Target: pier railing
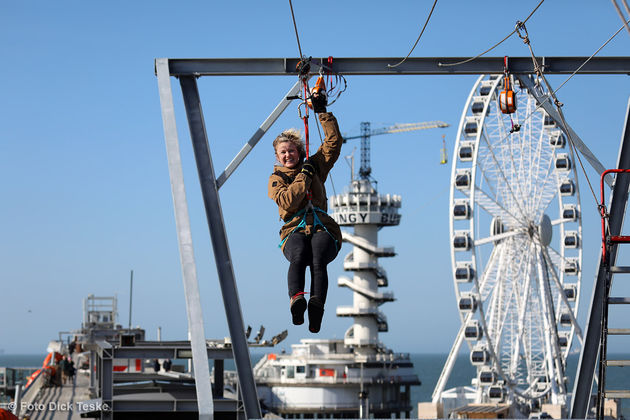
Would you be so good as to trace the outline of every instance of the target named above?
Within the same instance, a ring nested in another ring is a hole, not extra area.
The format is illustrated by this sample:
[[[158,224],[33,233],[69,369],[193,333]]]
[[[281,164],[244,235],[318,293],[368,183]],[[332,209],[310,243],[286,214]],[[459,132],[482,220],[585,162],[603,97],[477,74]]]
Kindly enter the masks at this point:
[[[26,406],[27,407],[32,406],[35,401],[39,398],[40,392],[47,383],[48,379],[49,379],[45,369],[41,369],[35,378],[20,394],[19,398],[16,398],[16,411],[14,414],[19,417],[20,415],[25,413],[20,413],[20,407]]]

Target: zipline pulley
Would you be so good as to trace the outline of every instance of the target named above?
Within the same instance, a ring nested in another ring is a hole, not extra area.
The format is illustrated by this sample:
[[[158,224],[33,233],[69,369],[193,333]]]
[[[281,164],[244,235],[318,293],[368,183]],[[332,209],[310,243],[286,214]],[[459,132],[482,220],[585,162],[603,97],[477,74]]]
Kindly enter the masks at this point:
[[[511,78],[511,76],[508,71],[508,58],[506,55],[504,58],[504,89],[500,93],[499,98],[499,102],[500,108],[502,113],[507,114],[511,114],[515,112],[517,108],[517,100],[516,95],[513,89],[513,84]]]

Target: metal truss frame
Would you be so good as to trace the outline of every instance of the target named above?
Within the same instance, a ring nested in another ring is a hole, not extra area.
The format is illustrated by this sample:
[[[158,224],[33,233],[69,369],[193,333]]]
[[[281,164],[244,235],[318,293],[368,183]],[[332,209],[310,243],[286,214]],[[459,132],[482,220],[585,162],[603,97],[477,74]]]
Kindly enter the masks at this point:
[[[299,58],[172,59],[160,58],[155,61],[161,105],[179,245],[194,366],[197,374],[197,393],[200,418],[212,418],[212,393],[202,389],[206,380],[203,367],[204,359],[207,367],[203,322],[184,184],[170,77],[178,78],[181,86],[204,202],[232,345],[233,353],[242,392],[245,414],[248,419],[262,417],[255,385],[235,279],[218,191],[262,137],[293,100],[286,98],[296,94],[301,87],[297,81],[223,172],[216,178],[196,79],[203,76],[297,76],[296,68]],[[449,65],[466,59],[458,57],[408,58],[402,65],[391,69],[387,66],[399,58],[376,58],[335,58],[333,70],[346,76],[359,75],[454,75],[503,74],[503,57],[482,57],[457,66]],[[630,74],[630,57],[594,57],[580,70],[579,74]],[[538,57],[545,74],[571,74],[586,61],[588,57]],[[532,57],[510,57],[510,72],[516,75],[535,75]],[[590,371],[591,383],[597,355],[581,356],[580,372]],[[600,174],[603,167],[580,140],[578,148]],[[328,58],[312,58],[311,75],[315,74]],[[548,111],[559,126],[572,131],[572,138],[579,138],[570,127],[566,127]],[[595,291],[599,290],[600,284],[598,280]],[[592,329],[597,323],[589,322]]]
[[[98,339],[90,353],[90,363],[96,368],[96,372],[90,373],[90,380],[96,386],[89,388],[97,398],[81,402],[81,406],[90,407],[91,411],[100,412],[100,419],[112,419],[116,411],[148,412],[199,411],[199,401],[190,400],[178,401],[156,401],[151,399],[133,398],[114,399],[114,384],[116,375],[113,371],[113,360],[118,359],[184,359],[192,357],[194,353],[190,341],[158,342],[145,341],[135,342],[129,346],[125,346]],[[207,396],[212,402],[213,411],[222,412],[229,412],[237,409],[236,401],[224,399],[223,391],[224,359],[232,358],[232,351],[224,342],[214,341],[207,344],[204,349],[206,362],[209,358],[214,360],[214,374],[215,390]],[[146,381],[146,375],[141,374],[126,373],[122,375],[126,382],[139,382]],[[197,384],[198,375],[194,375]]]

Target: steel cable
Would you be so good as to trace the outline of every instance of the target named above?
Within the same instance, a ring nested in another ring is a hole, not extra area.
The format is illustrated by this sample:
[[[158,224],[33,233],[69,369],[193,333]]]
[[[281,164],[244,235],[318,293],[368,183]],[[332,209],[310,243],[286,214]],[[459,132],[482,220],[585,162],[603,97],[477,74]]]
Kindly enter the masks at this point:
[[[616,1],[617,0],[611,0],[619,16],[624,24],[629,34],[630,34],[630,28],[626,22],[625,23],[625,18],[619,6]],[[630,15],[630,10],[628,10],[628,7],[626,2],[624,0],[624,5],[626,9],[626,10]]]
[[[527,17],[524,21],[520,22],[521,21],[517,22],[517,27],[505,37],[500,41],[488,49],[478,55],[462,61],[453,63],[438,63],[438,66],[442,67],[446,67],[455,66],[467,63],[476,59],[484,55],[495,48],[501,44],[509,38],[515,33],[517,32],[520,23],[525,24],[542,4],[546,0],[541,0],[538,4]]]
[[[437,3],[437,0],[435,0],[432,7],[430,12],[418,37],[416,41],[410,51],[404,59],[397,63],[398,64],[392,65],[388,64],[388,68],[394,68],[400,65],[411,55],[423,34],[428,24],[434,10]]]
[[[289,0],[290,7],[296,36],[299,52],[299,57],[302,58],[303,56],[301,48],[299,36],[295,18],[292,4],[292,0]]]

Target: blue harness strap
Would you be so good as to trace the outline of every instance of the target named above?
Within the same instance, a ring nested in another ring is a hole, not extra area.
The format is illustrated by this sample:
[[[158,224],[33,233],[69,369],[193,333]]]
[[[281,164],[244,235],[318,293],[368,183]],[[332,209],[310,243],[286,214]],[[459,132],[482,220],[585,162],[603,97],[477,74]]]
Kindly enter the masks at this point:
[[[338,241],[328,230],[318,217],[317,212],[328,214],[323,210],[314,206],[309,202],[309,205],[295,214],[295,216],[290,220],[294,220],[298,217],[302,217],[300,222],[280,243],[278,246],[280,249],[283,245],[291,235],[298,230],[306,228],[306,217],[309,210],[312,210],[313,216],[313,228],[320,226],[324,229],[324,231],[330,235],[334,242],[336,251],[338,251]]]

